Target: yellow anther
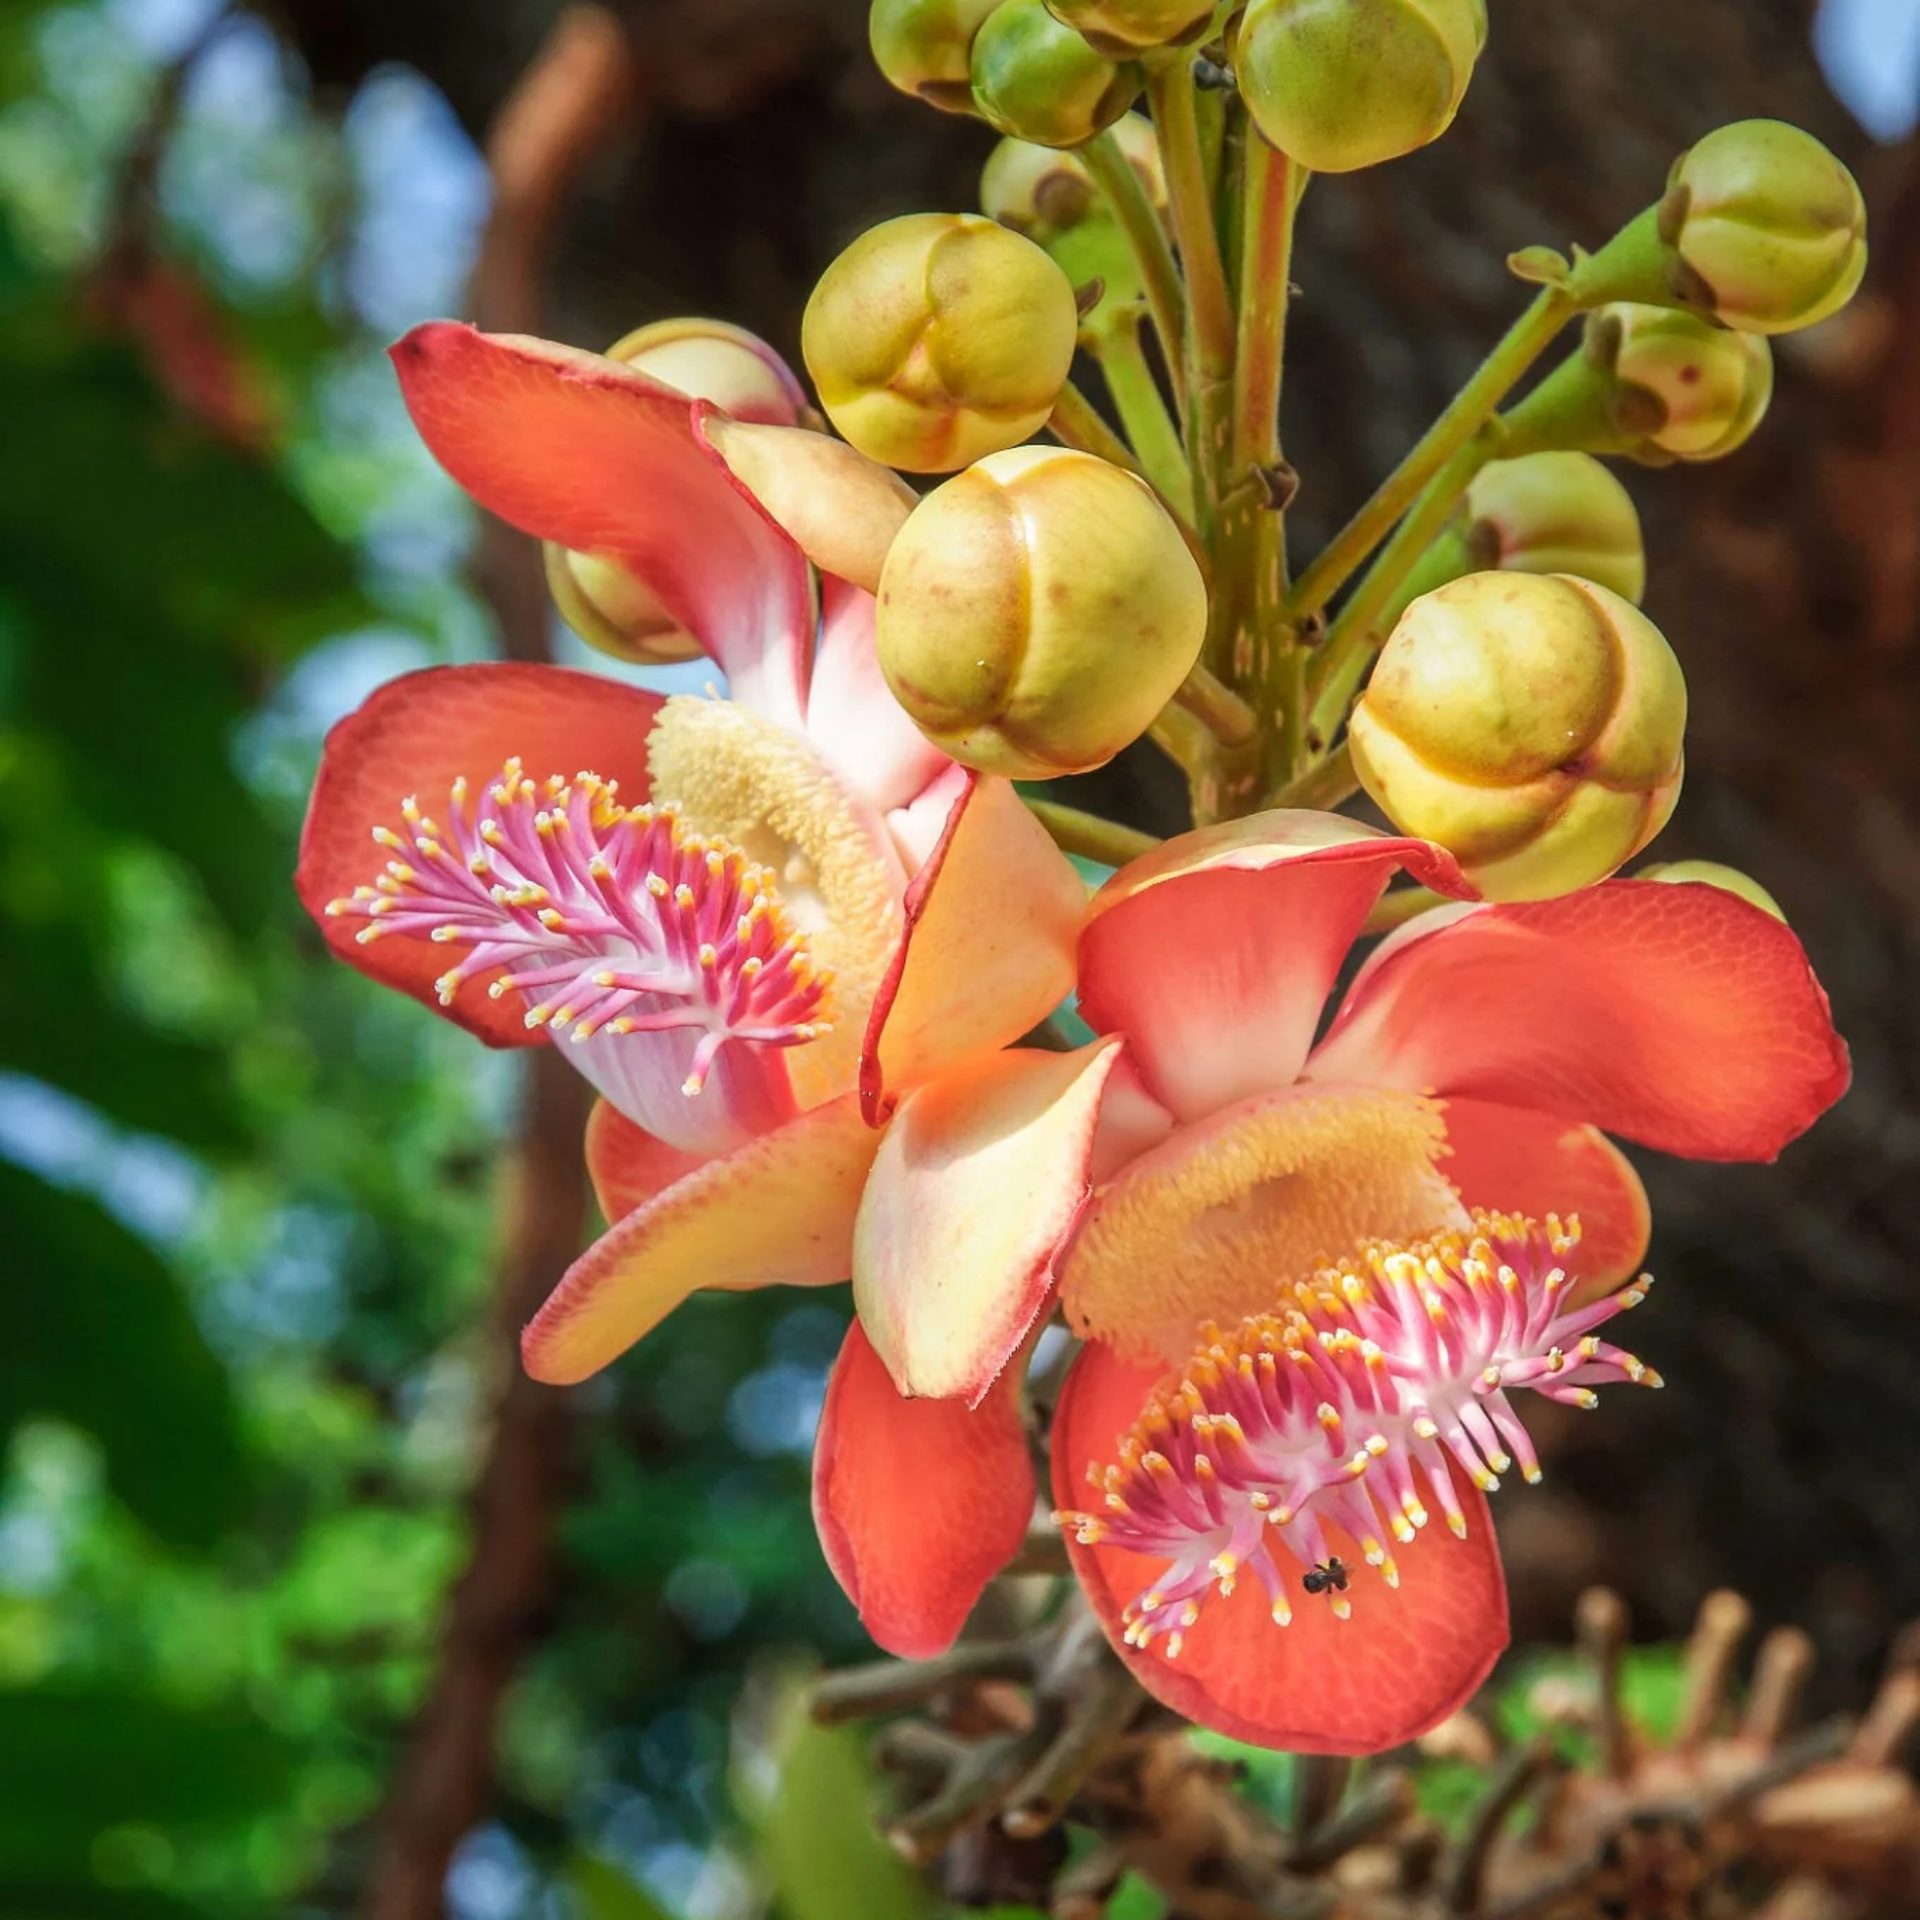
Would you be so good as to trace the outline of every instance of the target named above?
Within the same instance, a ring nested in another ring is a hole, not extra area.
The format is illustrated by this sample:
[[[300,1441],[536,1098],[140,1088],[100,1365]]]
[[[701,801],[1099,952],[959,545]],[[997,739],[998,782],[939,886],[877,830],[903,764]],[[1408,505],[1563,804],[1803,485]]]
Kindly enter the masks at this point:
[[[1351,1601],[1344,1595],[1335,1593],[1331,1599],[1331,1611],[1336,1619],[1345,1621],[1351,1618]]]

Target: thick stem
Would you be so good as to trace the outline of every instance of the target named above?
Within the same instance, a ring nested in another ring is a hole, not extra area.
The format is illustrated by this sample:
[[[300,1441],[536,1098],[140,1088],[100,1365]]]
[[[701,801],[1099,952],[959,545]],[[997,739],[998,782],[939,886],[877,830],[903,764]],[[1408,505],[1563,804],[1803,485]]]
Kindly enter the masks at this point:
[[[1322,738],[1330,738],[1342,723],[1369,663],[1384,639],[1382,616],[1443,529],[1462,493],[1497,450],[1497,428],[1485,431],[1457,450],[1428,486],[1339,613],[1315,662],[1312,724]]]
[[[1559,288],[1544,288],[1484,361],[1474,376],[1370,499],[1301,576],[1290,597],[1291,610],[1297,619],[1322,608],[1407,510],[1423,487],[1480,428],[1578,308],[1574,298]]]
[[[1180,277],[1165,229],[1140,178],[1112,132],[1107,131],[1078,151],[1128,240],[1139,269],[1153,319],[1174,381],[1176,401],[1184,405],[1184,305]]]
[[[1066,446],[1098,456],[1144,478],[1150,478],[1127,445],[1078,389],[1069,382],[1059,393],[1046,428]]]
[[[1243,746],[1254,739],[1258,726],[1255,710],[1202,665],[1196,664],[1173,696],[1177,704],[1203,721],[1221,745],[1230,748]]]
[[[1331,811],[1359,791],[1359,782],[1354,772],[1348,747],[1344,739],[1332,751],[1271,797],[1267,804],[1279,808],[1300,808]]]
[[[1116,867],[1163,844],[1150,834],[1065,805],[1023,796],[1027,808],[1064,852]]]
[[[1193,484],[1179,432],[1142,346],[1139,331],[1142,316],[1137,311],[1121,313],[1091,336],[1090,345],[1099,362],[1111,396],[1145,476],[1184,520],[1191,524],[1194,514]]]

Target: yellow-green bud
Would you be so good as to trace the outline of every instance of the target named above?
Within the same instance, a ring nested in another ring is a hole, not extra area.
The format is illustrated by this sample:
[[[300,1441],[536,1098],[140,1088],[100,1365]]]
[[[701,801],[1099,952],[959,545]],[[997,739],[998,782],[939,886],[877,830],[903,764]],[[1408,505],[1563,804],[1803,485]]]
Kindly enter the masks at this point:
[[[575,553],[548,541],[543,547],[548,588],[563,620],[579,637],[604,654],[636,664],[659,665],[696,658],[704,650],[667,612],[652,591],[618,562],[596,555]]]
[[[900,91],[914,95],[943,110],[958,113],[972,112],[970,59],[974,36],[1001,0],[874,0],[869,17],[869,40],[875,62],[886,79]]]
[[[1706,860],[1684,860],[1648,866],[1631,877],[1644,881],[1709,884],[1732,893],[1784,923],[1786,916],[1774,896],[1758,882],[1736,868]]]
[[[863,234],[830,265],[807,304],[802,331],[802,353],[828,415],[848,442],[882,464],[922,473],[950,471],[1025,439],[1044,423],[1068,377],[1079,324],[1072,285],[1042,249],[992,220],[969,214],[918,214],[889,220]]]
[[[972,47],[971,76],[975,109],[1003,134],[1051,147],[1079,146],[1121,117],[1141,91],[1144,77],[1135,62],[1109,60],[1049,12],[1043,0],[1003,0],[980,29]]]
[[[988,216],[1043,245],[1099,213],[1099,195],[1088,169],[1074,153],[1008,137],[997,144],[982,171],[980,190],[982,210]],[[1168,204],[1164,167],[1151,123],[1138,113],[1127,113],[1113,125],[1112,132],[1157,209]]]
[[[1865,203],[1852,174],[1823,144],[1798,128],[1775,120],[1748,120],[1717,129],[1695,144],[1675,163],[1658,216],[1659,237],[1678,254],[1677,289],[1685,299],[1734,328],[1768,335],[1810,326],[1844,306],[1860,284],[1867,262]]]
[[[1615,425],[1635,455],[1697,462],[1719,458],[1743,445],[1764,418],[1773,390],[1772,353],[1763,339],[1717,327],[1685,311],[1624,302],[1600,310],[1591,329],[1596,358],[1611,370],[1615,390],[1612,408]]]
[[[678,318],[651,323],[629,333],[607,351],[607,357],[696,399],[709,400],[734,418],[761,424],[793,425],[809,413],[805,393],[776,350],[747,329],[707,318]]]
[[[1242,96],[1256,124],[1272,144],[1316,172],[1347,172],[1393,160],[1429,143],[1447,130],[1460,104],[1488,30],[1484,0],[1249,0],[1234,43],[1233,63]]]
[[[1189,40],[1207,26],[1214,12],[1214,0],[1045,0],[1054,16],[1080,33],[1099,51],[1118,57]]]
[[[1466,495],[1467,547],[1475,568],[1575,575],[1606,587],[1637,605],[1644,594],[1646,570],[1640,523],[1628,491],[1600,461],[1580,452],[1544,452],[1488,464],[1470,485]]]
[[[1099,767],[1145,731],[1191,669],[1206,633],[1207,596],[1199,569],[1177,526],[1150,488],[1129,473],[1088,453],[1032,446],[994,454],[925,496],[889,548],[878,595],[877,640],[881,668],[895,696],[931,740],[964,765],[1017,778],[1043,779]]]
[[[1449,847],[1484,896],[1498,901],[1553,897],[1602,879],[1647,844],[1671,813],[1681,782],[1686,690],[1679,664],[1659,631],[1627,601],[1603,587],[1565,575],[1483,572],[1467,576],[1416,600],[1400,618],[1349,726],[1355,771],[1367,791],[1399,829]]]
[[[607,350],[607,357],[696,399],[709,400],[739,420],[769,425],[792,426],[810,412],[804,392],[775,350],[750,331],[721,321],[694,317],[656,321],[633,331]],[[651,590],[611,558],[571,552],[548,541],[543,551],[549,590],[566,624],[591,646],[614,657],[641,664],[664,664],[697,657],[703,649],[665,610]]]

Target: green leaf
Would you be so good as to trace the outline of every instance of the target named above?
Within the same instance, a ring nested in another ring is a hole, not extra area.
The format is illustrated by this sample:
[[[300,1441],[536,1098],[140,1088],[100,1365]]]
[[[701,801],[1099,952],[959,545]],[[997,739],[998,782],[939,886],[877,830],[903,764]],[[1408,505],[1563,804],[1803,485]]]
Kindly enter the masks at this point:
[[[575,1855],[566,1869],[565,1879],[582,1912],[583,1920],[673,1920],[672,1916],[621,1868],[603,1858],[583,1853]]]
[[[179,1546],[208,1547],[238,1520],[248,1504],[249,1473],[226,1371],[207,1345],[172,1275],[154,1251],[90,1199],[58,1190],[19,1167],[0,1162],[0,1219],[5,1219],[16,1306],[9,1325],[7,1365],[0,1369],[0,1438],[34,1413],[64,1418],[95,1435],[105,1454],[109,1484],[130,1510],[159,1537]]]

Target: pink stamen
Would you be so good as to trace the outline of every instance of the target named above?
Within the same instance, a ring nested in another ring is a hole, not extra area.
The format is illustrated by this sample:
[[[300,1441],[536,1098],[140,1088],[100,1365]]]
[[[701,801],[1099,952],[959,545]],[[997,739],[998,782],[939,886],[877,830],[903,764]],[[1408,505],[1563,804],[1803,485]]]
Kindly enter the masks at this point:
[[[409,797],[401,806],[405,834],[377,826],[372,837],[393,855],[380,877],[327,907],[328,914],[364,920],[358,941],[401,933],[466,950],[435,984],[443,1006],[470,980],[498,971],[490,995],[521,994],[527,1023],[574,1039],[701,1029],[682,1091],[698,1095],[725,1044],[794,1047],[822,1035],[831,976],[811,963],[804,938],[791,929],[775,893],[773,876],[731,848],[685,834],[669,810],[619,805],[614,784],[587,773],[535,783],[513,759],[476,807],[464,778],[455,781],[444,829]]]
[[[1142,1648],[1164,1635],[1172,1658],[1212,1592],[1227,1594],[1248,1570],[1261,1581],[1280,1625],[1292,1618],[1285,1572],[1272,1543],[1305,1568],[1330,1559],[1324,1525],[1342,1528],[1391,1587],[1399,1577],[1384,1538],[1409,1543],[1430,1518],[1414,1473],[1417,1466],[1454,1534],[1466,1535],[1451,1468],[1491,1492],[1516,1461],[1529,1483],[1541,1478],[1533,1447],[1507,1393],[1521,1387],[1581,1407],[1597,1404],[1593,1386],[1624,1381],[1660,1387],[1659,1375],[1590,1331],[1645,1298],[1649,1275],[1587,1307],[1560,1312],[1573,1287],[1578,1222],[1475,1212],[1473,1229],[1409,1245],[1373,1244],[1293,1287],[1275,1312],[1252,1317],[1227,1333],[1210,1327],[1177,1386],[1159,1389],[1118,1449],[1118,1464],[1088,1468],[1104,1510],[1055,1514],[1080,1540],[1167,1561],[1167,1572],[1125,1609],[1126,1638]],[[1332,1593],[1335,1614],[1348,1617],[1347,1597]]]

